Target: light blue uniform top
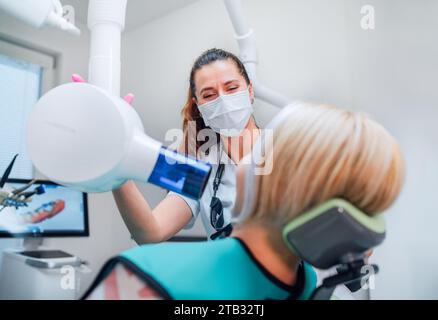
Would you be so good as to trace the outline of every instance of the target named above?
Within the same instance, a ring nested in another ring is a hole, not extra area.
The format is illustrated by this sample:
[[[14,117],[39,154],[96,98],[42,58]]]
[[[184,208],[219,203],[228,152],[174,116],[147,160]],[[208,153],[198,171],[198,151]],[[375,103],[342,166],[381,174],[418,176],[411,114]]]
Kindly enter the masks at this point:
[[[147,283],[164,298],[186,300],[241,300],[290,299],[309,299],[316,285],[316,274],[312,267],[306,263],[302,263],[299,268],[295,285],[291,286],[279,280],[260,264],[255,258],[247,246],[240,240],[236,238],[228,238],[214,241],[184,243],[174,242],[145,245],[128,250],[110,261],[103,269],[89,292],[98,285],[117,263],[122,263]]]

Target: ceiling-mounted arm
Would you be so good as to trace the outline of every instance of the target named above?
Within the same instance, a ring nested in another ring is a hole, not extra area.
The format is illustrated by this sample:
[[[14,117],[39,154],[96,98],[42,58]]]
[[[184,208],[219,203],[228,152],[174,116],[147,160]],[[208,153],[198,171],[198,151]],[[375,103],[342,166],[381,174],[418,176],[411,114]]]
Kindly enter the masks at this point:
[[[252,81],[256,82],[256,77],[257,53],[255,39],[253,30],[249,26],[249,24],[244,13],[244,10],[241,1],[229,0],[224,0],[225,5],[226,7],[235,32],[235,39],[237,40],[239,48],[241,61],[243,62]]]
[[[91,34],[89,68],[89,82],[102,88],[115,96],[120,96],[121,60],[121,34],[124,28],[127,4],[127,0],[90,0],[88,11],[88,24]]]
[[[256,44],[254,32],[249,26],[241,0],[223,0],[227,10],[235,32],[235,37],[238,43],[240,54],[240,58],[244,65],[253,84],[255,97],[259,99],[281,108],[289,104],[291,100],[286,96],[262,85],[259,82],[256,75],[256,67],[258,63]]]
[[[56,27],[74,35],[80,35],[80,30],[75,26],[63,17],[63,9],[59,0],[37,0],[39,1],[31,0],[0,0],[0,9],[33,27],[39,28],[45,26],[51,26]]]

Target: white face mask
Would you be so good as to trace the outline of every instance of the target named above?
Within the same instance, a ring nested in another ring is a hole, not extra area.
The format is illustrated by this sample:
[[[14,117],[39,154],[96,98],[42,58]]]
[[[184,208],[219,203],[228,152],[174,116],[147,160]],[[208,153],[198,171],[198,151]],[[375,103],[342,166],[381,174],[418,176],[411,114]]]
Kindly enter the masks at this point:
[[[225,95],[221,95],[214,100],[198,106],[200,112],[206,125],[216,132],[225,136],[239,136],[247,124],[253,112],[253,108],[251,102],[248,89],[233,94]]]

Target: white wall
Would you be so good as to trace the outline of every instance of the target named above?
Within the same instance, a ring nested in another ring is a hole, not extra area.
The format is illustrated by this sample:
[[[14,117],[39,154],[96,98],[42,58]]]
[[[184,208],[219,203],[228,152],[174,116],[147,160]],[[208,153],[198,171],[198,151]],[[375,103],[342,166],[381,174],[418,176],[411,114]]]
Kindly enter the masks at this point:
[[[73,253],[90,262],[90,268],[94,271],[85,277],[82,290],[86,288],[103,263],[111,256],[125,249],[134,245],[119,215],[110,193],[89,195],[89,210],[90,238],[60,238],[46,239],[44,243],[50,248],[61,249]],[[89,34],[85,26],[80,26],[83,34],[79,38],[67,35],[54,29],[35,30],[11,18],[0,13],[0,38],[5,38],[57,56],[57,84],[69,82],[72,73],[78,73],[86,77],[88,72],[88,62]],[[0,252],[6,248],[21,246],[21,240],[16,239],[10,240],[0,238]]]
[[[386,242],[376,250],[373,260],[379,264],[381,271],[376,280],[376,289],[371,291],[371,297],[378,299],[438,299],[438,259],[435,255],[438,251],[438,238],[436,230],[438,223],[436,198],[438,194],[438,128],[436,124],[438,117],[438,38],[438,2],[433,0],[410,1],[406,0],[365,1],[361,0],[349,1],[346,10],[349,21],[349,38],[351,89],[353,107],[369,112],[385,125],[399,140],[407,161],[407,177],[404,190],[396,205],[387,214],[388,232]],[[360,27],[357,18],[360,8],[364,4],[373,4],[376,11],[376,29],[370,32],[363,31]]]

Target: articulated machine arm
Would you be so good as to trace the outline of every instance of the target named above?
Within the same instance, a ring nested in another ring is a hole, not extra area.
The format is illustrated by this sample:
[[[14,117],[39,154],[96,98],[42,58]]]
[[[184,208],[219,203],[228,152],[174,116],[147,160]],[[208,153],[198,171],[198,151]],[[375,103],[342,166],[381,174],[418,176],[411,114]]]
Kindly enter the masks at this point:
[[[253,84],[255,96],[261,100],[269,103],[277,107],[282,108],[289,104],[292,100],[290,98],[267,87],[261,84],[257,78],[257,74],[256,69],[258,62],[256,44],[254,32],[249,26],[241,0],[223,0],[227,10],[235,32],[235,37],[238,43],[240,54],[240,58],[244,65]]]
[[[38,28],[45,26],[51,26],[59,28],[74,35],[80,35],[80,30],[75,26],[63,17],[63,8],[59,0],[14,0],[0,0],[0,10],[1,10],[33,27]]]

